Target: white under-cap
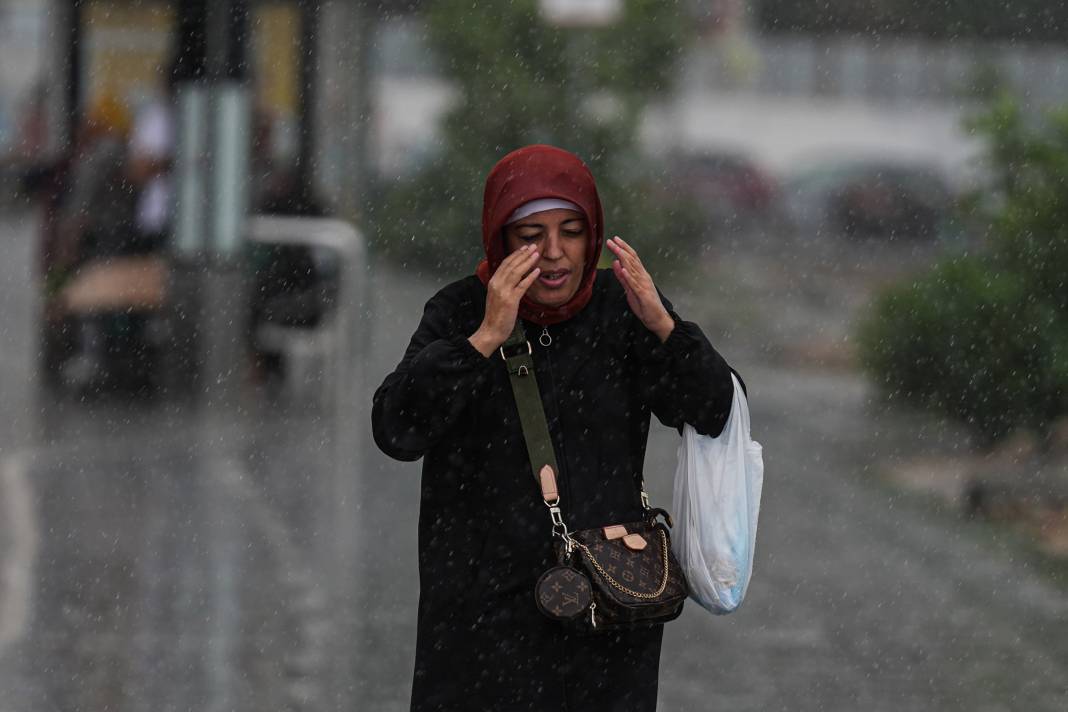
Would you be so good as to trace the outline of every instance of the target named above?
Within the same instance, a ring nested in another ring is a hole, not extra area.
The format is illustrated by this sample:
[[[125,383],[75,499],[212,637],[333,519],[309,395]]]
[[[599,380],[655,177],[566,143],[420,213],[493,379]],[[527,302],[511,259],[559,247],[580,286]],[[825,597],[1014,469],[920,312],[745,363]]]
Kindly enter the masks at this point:
[[[583,213],[582,209],[573,203],[565,200],[553,198],[547,198],[533,200],[522,205],[513,212],[506,221],[505,225],[513,223],[535,213],[556,209],[566,209],[575,211],[581,214]]]

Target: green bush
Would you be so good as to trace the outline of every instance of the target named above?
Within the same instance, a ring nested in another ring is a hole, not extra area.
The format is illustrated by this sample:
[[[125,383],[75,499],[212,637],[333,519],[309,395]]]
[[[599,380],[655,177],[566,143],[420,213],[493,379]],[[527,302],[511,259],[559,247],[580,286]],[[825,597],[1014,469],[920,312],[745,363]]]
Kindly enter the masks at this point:
[[[970,424],[981,438],[991,442],[1021,426],[1043,431],[1054,418],[1068,413],[1068,199],[1063,187],[1068,183],[1068,113],[1055,114],[1042,124],[1026,120],[1014,103],[1003,98],[972,125],[990,139],[989,158],[996,180],[977,205],[989,205],[986,221],[991,227],[991,237],[981,254],[950,258],[911,282],[897,285],[880,294],[858,332],[861,363],[890,398],[942,413]]]
[[[889,289],[877,299],[871,317],[862,324],[859,335],[861,361],[891,399],[913,404],[968,422],[982,439],[991,441],[1018,427],[1042,428],[1065,409],[1063,394],[1068,386],[1065,356],[1068,322],[1047,304],[1031,299],[1026,281],[1016,272],[998,269],[985,258],[970,256],[945,262],[916,281]]]

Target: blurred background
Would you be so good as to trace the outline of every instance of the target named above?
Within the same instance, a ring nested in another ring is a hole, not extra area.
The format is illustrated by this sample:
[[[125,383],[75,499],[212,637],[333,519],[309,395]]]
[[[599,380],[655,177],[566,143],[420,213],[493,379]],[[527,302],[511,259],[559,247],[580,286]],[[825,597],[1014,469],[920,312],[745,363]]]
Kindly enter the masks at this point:
[[[660,287],[745,378],[767,469],[753,586],[740,612],[716,619],[692,605],[665,635],[661,710],[1062,710],[1068,708],[1068,52],[1068,7],[1044,0],[920,3],[903,0],[829,0],[816,5],[775,0],[517,0],[491,4],[457,0],[0,0],[0,565],[0,710],[407,710],[413,664],[419,464],[388,461],[367,438],[371,393],[399,361],[425,302],[439,287],[472,272],[479,257],[482,180],[497,158],[523,144],[546,141],[579,153],[597,176],[609,230],[634,244]],[[656,502],[670,501],[678,435],[654,426],[645,472]]]

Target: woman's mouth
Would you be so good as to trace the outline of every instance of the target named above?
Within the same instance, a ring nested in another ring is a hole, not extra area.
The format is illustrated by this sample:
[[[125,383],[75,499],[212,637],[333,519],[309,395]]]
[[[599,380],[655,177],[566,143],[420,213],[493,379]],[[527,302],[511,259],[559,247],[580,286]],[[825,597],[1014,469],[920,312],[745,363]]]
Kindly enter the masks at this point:
[[[562,287],[567,281],[571,270],[555,270],[541,273],[538,278],[538,282],[549,289],[556,289]]]

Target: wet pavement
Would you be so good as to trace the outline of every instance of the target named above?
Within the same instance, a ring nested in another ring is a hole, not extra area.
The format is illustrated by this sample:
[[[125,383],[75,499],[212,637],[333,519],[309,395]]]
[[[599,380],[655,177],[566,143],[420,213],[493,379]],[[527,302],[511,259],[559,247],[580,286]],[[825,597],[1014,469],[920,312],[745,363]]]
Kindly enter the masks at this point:
[[[24,271],[29,223],[7,220],[4,238],[14,257],[0,264],[4,361],[0,382],[10,416],[0,437],[0,710],[407,710],[413,659],[417,585],[415,551],[420,463],[395,463],[368,446],[369,394],[398,360],[438,280],[382,266],[372,274],[373,317],[362,330],[370,343],[355,404],[339,421],[329,409],[249,391],[243,401],[250,413],[209,413],[187,406],[40,400],[30,387],[34,298]],[[762,251],[737,247],[710,253],[704,288],[661,284],[684,318],[694,318],[747,381],[756,438],[764,444],[767,471],[753,585],[741,611],[716,619],[692,604],[668,629],[661,664],[661,710],[1062,710],[1068,708],[1068,598],[1031,559],[993,531],[873,483],[870,471],[885,457],[954,447],[956,433],[939,423],[882,411],[865,381],[848,369],[815,367],[791,360],[790,342],[814,333],[840,343],[873,259],[888,259],[861,249],[808,253],[812,269],[801,267],[789,248],[778,244]],[[669,502],[678,435],[657,425],[650,440],[646,478],[656,502]]]

